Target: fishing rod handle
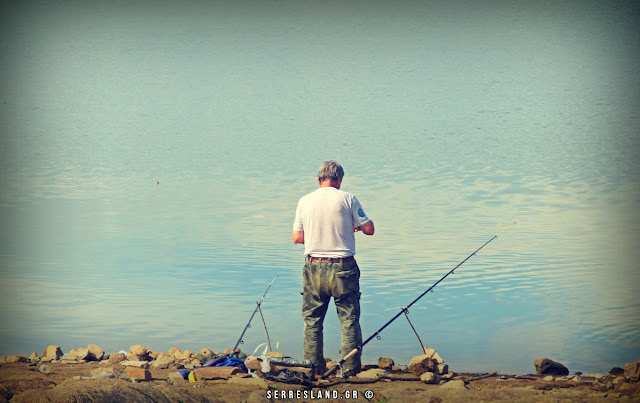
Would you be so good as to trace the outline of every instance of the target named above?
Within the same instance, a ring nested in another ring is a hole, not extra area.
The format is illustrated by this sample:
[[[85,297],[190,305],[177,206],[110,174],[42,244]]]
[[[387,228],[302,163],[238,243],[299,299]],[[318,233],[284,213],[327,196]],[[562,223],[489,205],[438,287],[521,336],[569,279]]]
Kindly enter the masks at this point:
[[[332,375],[332,374],[336,372],[339,367],[338,363],[331,368],[326,371],[321,377],[321,379],[325,379]]]
[[[324,373],[321,378],[325,379],[335,372],[344,362],[358,353],[360,349],[359,348],[355,348],[348,354],[340,360],[339,364],[335,365]]]

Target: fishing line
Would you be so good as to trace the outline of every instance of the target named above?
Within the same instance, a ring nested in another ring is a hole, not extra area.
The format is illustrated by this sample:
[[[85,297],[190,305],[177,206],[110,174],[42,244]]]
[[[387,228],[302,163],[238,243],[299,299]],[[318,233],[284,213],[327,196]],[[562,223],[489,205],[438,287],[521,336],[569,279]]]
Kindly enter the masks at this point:
[[[389,325],[402,314],[408,312],[408,309],[420,299],[434,288],[441,282],[469,259],[513,225],[517,222],[513,222],[499,232],[468,256],[430,287],[416,298],[399,312],[390,320],[374,333],[360,345],[355,348],[340,360],[338,364],[329,369],[322,375],[322,379],[325,379],[335,372],[338,368],[342,366],[346,360],[352,357],[362,350],[363,347],[374,338],[379,337],[378,335]]]

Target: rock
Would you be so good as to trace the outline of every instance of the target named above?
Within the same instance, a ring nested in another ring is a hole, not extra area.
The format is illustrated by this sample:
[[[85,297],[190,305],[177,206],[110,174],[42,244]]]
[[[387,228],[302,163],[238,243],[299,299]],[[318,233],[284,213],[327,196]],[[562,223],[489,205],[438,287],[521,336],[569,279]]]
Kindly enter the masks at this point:
[[[24,363],[29,362],[29,358],[23,355],[11,355],[13,356],[8,356],[0,358],[0,362],[5,363]]]
[[[102,361],[105,355],[105,354],[104,350],[100,347],[94,344],[89,344],[87,348],[89,352],[89,360],[94,361]]]
[[[439,387],[442,389],[463,390],[468,390],[463,380],[454,380],[450,381],[449,381]]]
[[[436,368],[434,370],[435,373],[439,375],[443,375],[448,373],[448,365],[446,364],[438,364]]]
[[[563,364],[559,363],[547,358],[542,358],[534,361],[537,373],[538,374],[564,375],[568,375],[569,371]]]
[[[177,385],[186,382],[186,381],[180,372],[171,372],[167,377],[167,382],[168,382],[173,385]]]
[[[176,359],[173,357],[167,354],[160,354],[151,364],[151,368],[165,369],[168,368],[176,363]]]
[[[149,362],[145,361],[122,361],[120,364],[127,367],[133,367],[146,369],[150,366]]]
[[[41,361],[47,361],[45,362],[56,360],[58,360],[64,355],[62,351],[59,346],[51,345],[47,347],[47,349],[43,352],[42,356]]]
[[[261,370],[262,362],[263,361],[256,357],[250,357],[245,361],[245,365],[249,370],[256,371]]]
[[[147,355],[140,355],[129,352],[126,355],[127,360],[132,361],[147,361],[149,360],[149,356]]]
[[[624,375],[625,379],[631,382],[638,382],[640,379],[640,361],[630,361],[632,362],[627,362],[624,369]]]
[[[419,376],[426,372],[431,372],[434,368],[434,363],[432,359],[427,355],[423,355],[419,356],[413,357],[410,363],[409,368],[412,374]]]
[[[438,375],[431,372],[426,372],[421,375],[420,376],[420,380],[425,383],[428,384],[435,384],[439,383],[440,379],[439,379]]]
[[[271,351],[266,354],[267,356],[276,357],[284,357],[284,354],[280,352],[277,352]]]
[[[127,359],[125,355],[120,353],[114,353],[109,355],[108,363],[111,365],[113,365],[121,362],[126,360]]]
[[[177,358],[176,355],[177,354],[181,353],[180,349],[177,348],[177,347],[173,347],[169,350],[168,354],[176,358]]]
[[[140,380],[141,381],[149,381],[151,380],[151,376],[150,372],[146,369],[142,368],[131,367],[127,367],[126,372],[126,373],[132,381]]]
[[[553,381],[554,379],[555,378],[551,375],[549,375],[545,377],[541,380],[546,381]]]
[[[129,351],[133,354],[141,356],[148,356],[150,352],[150,350],[144,346],[142,345],[134,345],[130,347]]]
[[[613,367],[609,372],[609,374],[614,375],[619,375],[624,374],[624,369],[619,367]]]
[[[50,373],[51,371],[51,367],[50,365],[42,364],[41,366],[40,364],[39,371],[42,373]]]
[[[392,368],[395,364],[393,360],[393,359],[386,357],[379,357],[378,360],[378,367],[384,369],[392,369]]]
[[[89,350],[85,348],[80,348],[76,349],[72,349],[69,353],[69,358],[78,361],[84,361],[88,360],[89,356]]]
[[[356,375],[357,378],[362,379],[377,379],[386,374],[386,370],[381,368],[373,368],[368,370],[360,372]]]
[[[204,348],[200,351],[199,355],[200,354],[204,356],[213,355],[213,353],[210,349],[206,348]]]
[[[216,379],[226,379],[231,377],[236,374],[243,373],[244,371],[237,367],[199,367],[193,371],[197,380]]]
[[[428,347],[424,347],[425,355],[432,359],[436,364],[442,364],[444,361],[438,354],[434,349]]]
[[[35,352],[32,352],[32,353],[29,358],[30,362],[33,363],[37,363],[40,359],[39,355]]]
[[[193,360],[194,357],[196,357],[193,352],[189,350],[185,350],[184,352],[175,353],[174,356],[177,359],[181,361],[185,361],[189,362]]]

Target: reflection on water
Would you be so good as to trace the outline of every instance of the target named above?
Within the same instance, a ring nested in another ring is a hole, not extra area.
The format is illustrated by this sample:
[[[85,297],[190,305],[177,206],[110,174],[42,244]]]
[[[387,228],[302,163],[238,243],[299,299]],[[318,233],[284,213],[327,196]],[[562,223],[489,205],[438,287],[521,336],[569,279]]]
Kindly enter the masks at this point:
[[[362,271],[362,332],[368,336],[511,221],[519,222],[474,256],[410,309],[410,317],[425,344],[437,349],[454,370],[532,373],[534,359],[549,356],[574,370],[604,372],[639,356],[638,250],[640,189],[633,160],[638,144],[636,108],[627,89],[637,87],[637,75],[623,66],[592,62],[632,46],[622,25],[592,43],[565,33],[572,28],[596,30],[619,13],[600,4],[595,23],[586,10],[568,25],[554,13],[541,20],[501,9],[501,24],[488,24],[464,13],[455,34],[474,40],[422,42],[440,35],[441,24],[412,20],[411,15],[438,15],[420,8],[386,24],[369,24],[377,8],[363,14],[361,24],[345,25],[342,37],[308,19],[305,30],[261,16],[259,25],[235,20],[248,29],[238,37],[228,22],[195,24],[202,32],[184,31],[184,24],[167,24],[171,36],[158,43],[153,26],[122,21],[116,30],[97,16],[90,27],[74,26],[83,36],[60,29],[68,16],[55,14],[40,31],[10,35],[4,47],[14,58],[3,111],[9,118],[0,178],[2,321],[11,324],[0,330],[0,355],[41,351],[49,344],[60,344],[64,352],[93,342],[112,352],[140,343],[164,352],[171,347],[220,350],[233,345],[270,280],[279,275],[262,307],[271,337],[290,356],[302,356],[301,284],[302,248],[289,242],[294,211],[298,198],[315,189],[315,171],[324,159],[336,159],[345,166],[344,189],[355,193],[377,225],[375,237],[358,237],[358,261]],[[364,363],[385,355],[404,365],[419,352],[419,343],[402,316],[364,349]],[[335,314],[328,314],[325,327],[326,355],[338,358],[339,328]],[[258,320],[244,339],[247,352],[266,340]],[[197,60],[179,57],[190,42]],[[179,13],[160,16],[174,23]],[[38,23],[36,9],[24,11]],[[539,30],[542,21],[558,30]],[[518,35],[503,35],[508,26]],[[366,46],[375,36],[377,48]]]

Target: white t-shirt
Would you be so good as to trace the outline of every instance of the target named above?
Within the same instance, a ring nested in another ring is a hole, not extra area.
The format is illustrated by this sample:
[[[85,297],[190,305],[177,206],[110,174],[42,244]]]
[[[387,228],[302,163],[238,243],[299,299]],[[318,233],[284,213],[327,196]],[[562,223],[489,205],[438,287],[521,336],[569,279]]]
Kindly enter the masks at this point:
[[[355,239],[353,228],[364,224],[370,221],[356,197],[352,194],[332,187],[321,187],[315,191],[304,196],[299,200],[293,227],[293,231],[304,231],[305,256],[343,258],[355,255]]]

